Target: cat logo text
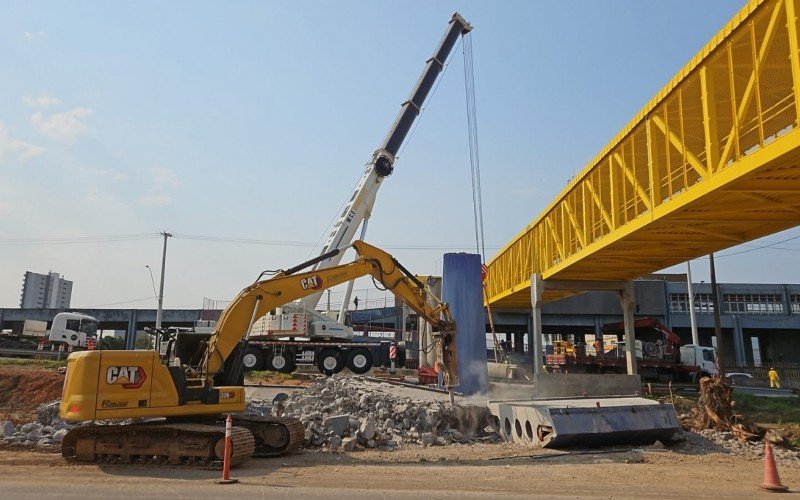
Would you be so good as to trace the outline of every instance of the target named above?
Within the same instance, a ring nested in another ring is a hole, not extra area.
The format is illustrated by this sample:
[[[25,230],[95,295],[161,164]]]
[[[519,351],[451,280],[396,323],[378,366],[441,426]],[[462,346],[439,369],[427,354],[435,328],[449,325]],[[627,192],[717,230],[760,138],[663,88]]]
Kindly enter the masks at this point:
[[[107,368],[106,379],[106,383],[110,385],[120,385],[125,389],[137,389],[141,387],[147,378],[145,371],[141,366],[111,366]]]
[[[300,279],[300,283],[301,287],[304,290],[310,289],[317,290],[321,288],[323,283],[322,278],[318,275],[314,275],[309,277]]]

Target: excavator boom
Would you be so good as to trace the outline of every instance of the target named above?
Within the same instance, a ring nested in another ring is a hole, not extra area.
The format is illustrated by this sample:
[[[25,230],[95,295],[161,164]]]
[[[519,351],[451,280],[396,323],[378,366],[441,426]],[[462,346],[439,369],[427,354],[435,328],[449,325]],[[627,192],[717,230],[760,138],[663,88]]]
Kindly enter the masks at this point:
[[[207,377],[212,377],[221,370],[226,360],[247,335],[254,321],[280,306],[325,289],[365,276],[370,275],[432,325],[443,349],[440,356],[445,368],[446,386],[456,386],[458,381],[457,356],[455,349],[455,326],[447,305],[435,300],[436,305],[431,307],[426,287],[389,254],[358,239],[352,245],[359,257],[352,262],[324,269],[297,272],[305,268],[312,266],[321,259],[329,259],[332,253],[343,252],[346,248],[334,250],[293,268],[282,272],[270,279],[259,281],[241,291],[222,313],[210,338],[204,371]]]

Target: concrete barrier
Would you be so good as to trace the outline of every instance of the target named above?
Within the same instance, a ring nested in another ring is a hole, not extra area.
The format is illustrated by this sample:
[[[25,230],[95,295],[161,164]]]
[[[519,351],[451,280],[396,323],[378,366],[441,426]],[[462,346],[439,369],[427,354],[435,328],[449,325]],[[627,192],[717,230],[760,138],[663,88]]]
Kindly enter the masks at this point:
[[[641,390],[641,378],[637,375],[605,374],[601,375],[593,374],[575,374],[539,373],[534,376],[534,399],[573,397],[628,396],[638,395]]]

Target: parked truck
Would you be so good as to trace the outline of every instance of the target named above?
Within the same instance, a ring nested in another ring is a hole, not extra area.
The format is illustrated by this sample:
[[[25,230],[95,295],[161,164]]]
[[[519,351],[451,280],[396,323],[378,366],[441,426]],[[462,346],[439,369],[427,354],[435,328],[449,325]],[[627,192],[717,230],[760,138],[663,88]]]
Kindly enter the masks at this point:
[[[98,320],[93,317],[79,312],[62,312],[55,315],[49,330],[46,321],[32,320],[24,320],[21,331],[0,331],[0,355],[9,356],[19,356],[23,357],[36,354],[32,351],[69,351],[86,349],[89,343],[96,341],[96,336]]]
[[[662,382],[676,381],[693,382],[702,377],[718,374],[715,348],[693,345],[680,346],[680,337],[654,318],[642,318],[634,321],[636,344],[637,371],[643,379]],[[554,342],[553,353],[546,356],[546,364],[550,370],[566,373],[626,373],[627,369],[625,341],[618,341],[607,347],[602,340],[597,340],[592,349],[565,341]],[[602,331],[605,336],[613,335],[620,336],[624,333],[624,324],[620,322],[603,325]]]

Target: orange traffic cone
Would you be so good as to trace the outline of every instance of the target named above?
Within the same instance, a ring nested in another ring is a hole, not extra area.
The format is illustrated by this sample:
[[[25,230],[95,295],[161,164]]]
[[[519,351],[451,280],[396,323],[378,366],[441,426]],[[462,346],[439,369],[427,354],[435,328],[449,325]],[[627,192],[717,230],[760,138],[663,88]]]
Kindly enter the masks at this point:
[[[788,487],[781,484],[772,450],[771,444],[769,442],[765,442],[764,453],[764,482],[759,488],[759,489],[770,492],[788,492]]]

